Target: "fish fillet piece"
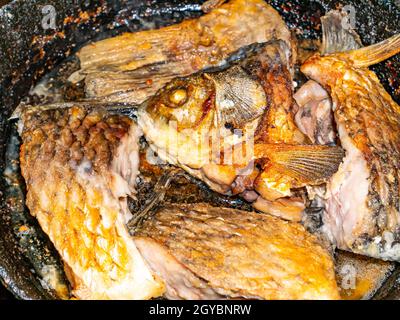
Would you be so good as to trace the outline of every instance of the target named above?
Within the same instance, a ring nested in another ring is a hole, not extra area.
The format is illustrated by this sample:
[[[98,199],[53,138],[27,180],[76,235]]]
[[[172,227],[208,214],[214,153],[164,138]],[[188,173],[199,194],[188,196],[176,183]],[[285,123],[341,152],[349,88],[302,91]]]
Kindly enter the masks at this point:
[[[290,47],[291,35],[277,11],[265,2],[261,0],[231,0],[197,19],[188,20],[181,23],[156,30],[149,30],[133,33],[126,33],[122,35],[90,44],[82,48],[78,54],[81,64],[81,74],[86,76],[86,92],[88,97],[111,101],[141,103],[172,79],[179,76],[187,76],[205,68],[223,64],[226,59],[243,47],[258,43],[263,43],[273,39],[278,39],[286,42]],[[290,60],[293,53],[289,52]]]
[[[163,294],[164,285],[151,271],[139,253],[125,225],[131,216],[127,206],[127,197],[135,194],[134,187],[139,165],[138,142],[141,132],[129,118],[123,116],[107,115],[100,109],[90,110],[78,107],[41,111],[40,107],[23,113],[19,125],[23,143],[20,156],[22,174],[26,181],[27,191],[26,204],[30,211],[38,220],[41,227],[51,240],[65,263],[73,288],[73,294],[79,299],[145,299]]]
[[[340,292],[342,299],[347,300],[361,300],[376,299],[374,296],[381,287],[396,268],[396,263],[374,259],[372,258],[348,252],[337,250],[335,257],[335,268],[337,272],[337,282],[341,289]]]
[[[333,113],[332,99],[328,93],[317,81],[309,80],[293,95],[297,105],[295,121],[300,130],[307,135],[313,143],[324,145],[329,144],[329,145],[336,144],[336,134]],[[321,52],[324,54],[334,53],[358,49],[362,47],[362,43],[357,33],[351,28],[343,28],[342,23],[329,23],[328,29],[326,26],[327,18],[324,17],[323,37],[324,41],[320,43],[311,44],[315,49],[315,53],[298,59],[303,63],[317,52]],[[333,13],[339,16],[340,21],[346,21],[350,18],[344,13]],[[303,45],[310,46],[310,41],[306,40],[305,43],[299,45],[299,51]],[[319,47],[319,51],[315,48]]]
[[[223,208],[218,208],[203,204],[194,205],[167,205],[144,223],[135,235],[135,242],[139,250],[154,271],[166,281],[166,297],[172,299],[218,299],[240,298],[263,299],[337,299],[339,295],[335,279],[333,261],[327,250],[321,246],[316,237],[307,232],[300,224],[287,222],[268,215]]]
[[[346,156],[338,171],[328,183],[324,219],[324,229],[334,243],[340,248],[382,259],[400,261],[400,170],[399,166],[400,150],[400,108],[386,91],[375,74],[367,68],[370,64],[378,63],[400,51],[400,34],[373,46],[344,52],[332,53],[328,50],[325,56],[316,55],[305,62],[301,69],[303,73],[326,89],[331,96],[337,130],[342,147],[346,150]],[[347,48],[348,33],[337,33],[341,25],[342,14],[334,11],[323,19],[324,33],[326,43],[342,41]]]

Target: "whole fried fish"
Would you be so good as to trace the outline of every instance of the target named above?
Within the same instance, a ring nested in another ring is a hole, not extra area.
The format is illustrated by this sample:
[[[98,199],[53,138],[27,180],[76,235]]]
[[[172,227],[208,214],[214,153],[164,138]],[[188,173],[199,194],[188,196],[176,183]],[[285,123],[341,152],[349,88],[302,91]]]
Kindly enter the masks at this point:
[[[240,194],[260,210],[281,215],[285,212],[284,218],[300,221],[305,201],[295,196],[293,190],[309,185],[321,184],[336,171],[343,157],[343,150],[337,147],[311,146],[309,140],[295,125],[292,109],[294,103],[291,72],[287,52],[291,50],[283,41],[271,41],[250,57],[226,70],[213,73],[205,73],[187,78],[179,78],[172,81],[139,108],[137,116],[139,125],[142,129],[148,142],[161,159],[184,169],[207,183],[213,190],[226,194]]]
[[[386,91],[375,74],[367,68],[400,52],[400,34],[382,42],[365,48],[357,49],[357,39],[343,28],[343,16],[338,12],[332,12],[323,19],[324,34],[323,55],[315,55],[305,62],[301,69],[304,74],[321,85],[331,96],[337,130],[342,147],[346,150],[346,156],[338,171],[328,183],[323,228],[339,248],[382,259],[400,261],[400,203],[399,199],[400,181],[399,159],[400,155],[400,108]],[[348,49],[354,49],[346,52],[340,52]]]
[[[139,299],[155,297],[163,293],[164,283],[149,269],[129,235],[125,223],[132,217],[127,206],[127,196],[134,196],[135,192],[134,187],[139,165],[138,142],[141,132],[131,119],[124,116],[110,115],[100,108],[85,108],[76,106],[71,108],[48,109],[34,108],[26,110],[22,113],[19,125],[22,143],[20,158],[22,174],[26,181],[27,191],[26,204],[30,211],[38,220],[41,227],[48,236],[63,259],[75,296],[82,299]]]
[[[106,101],[133,103],[141,103],[153,95],[167,83],[176,77],[188,76],[205,68],[223,64],[232,54],[239,53],[241,48],[257,43],[263,43],[273,39],[280,39],[289,45],[291,41],[291,35],[278,13],[263,0],[233,0],[214,9],[221,1],[216,2],[212,0],[202,7],[211,12],[196,19],[188,20],[181,23],[156,30],[149,30],[133,33],[128,33],[85,46],[78,53],[81,65],[80,75],[85,76],[86,92],[88,98]]]
[[[166,297],[170,299],[234,299],[238,298],[261,299],[338,299],[339,295],[335,279],[334,268],[331,256],[315,237],[306,231],[300,224],[288,222],[268,215],[223,208],[218,208],[203,204],[194,205],[170,205],[158,211],[154,217],[147,220],[137,232],[134,239],[136,245],[148,264],[166,283]]]

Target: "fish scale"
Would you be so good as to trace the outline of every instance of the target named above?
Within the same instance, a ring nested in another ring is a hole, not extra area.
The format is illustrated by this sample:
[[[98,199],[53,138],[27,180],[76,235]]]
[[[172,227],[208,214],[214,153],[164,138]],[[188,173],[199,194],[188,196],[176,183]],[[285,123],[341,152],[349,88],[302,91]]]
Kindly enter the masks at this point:
[[[131,216],[127,209],[126,198],[135,194],[134,186],[138,168],[138,141],[140,132],[132,120],[124,116],[112,115],[98,108],[93,110],[76,106],[71,108],[40,110],[30,110],[23,113],[20,122],[20,132],[22,139],[21,153],[20,157],[22,174],[27,183],[27,195],[26,204],[32,214],[37,218],[42,229],[46,232],[63,259],[76,297],[83,299],[131,299],[148,298],[162,294],[164,284],[146,266],[130,237],[125,224],[127,218]]]
[[[387,260],[400,261],[400,247],[398,243],[400,226],[399,197],[399,172],[398,160],[400,156],[400,108],[383,87],[374,72],[369,70],[368,66],[378,63],[400,52],[400,35],[396,35],[380,43],[366,47],[345,52],[331,52],[325,55],[317,55],[308,59],[301,68],[303,73],[323,86],[331,94],[334,111],[334,115],[341,143],[346,152],[344,163],[328,183],[328,192],[324,217],[325,223],[324,228],[339,248]],[[332,11],[323,20],[325,43],[333,43],[336,48],[346,47],[349,41],[354,41],[354,34],[340,33],[342,16],[340,12]],[[351,199],[347,199],[344,190],[350,189],[357,178],[358,190],[353,194]],[[336,225],[335,219],[340,222]]]
[[[193,293],[198,286],[198,279],[204,280],[203,289],[209,290],[198,293],[197,299],[217,298],[222,299],[250,298],[255,299],[338,299],[338,292],[334,278],[333,265],[329,254],[316,237],[306,232],[300,224],[286,222],[269,215],[246,212],[233,209],[219,208],[199,203],[194,205],[166,205],[157,211],[153,217],[145,221],[135,235],[135,241],[149,265],[165,279],[167,284],[166,296],[173,299],[189,298],[187,288]],[[192,275],[183,284],[173,277],[175,273]],[[163,257],[161,261],[156,260],[159,255]],[[303,268],[306,260],[308,268]],[[180,266],[175,270],[176,263]]]

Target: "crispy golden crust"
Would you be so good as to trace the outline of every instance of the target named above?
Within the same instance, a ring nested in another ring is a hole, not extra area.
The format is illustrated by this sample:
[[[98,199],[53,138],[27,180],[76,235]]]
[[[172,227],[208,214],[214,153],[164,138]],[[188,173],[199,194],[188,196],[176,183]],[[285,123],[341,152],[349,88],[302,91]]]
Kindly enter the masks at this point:
[[[77,107],[69,109],[47,110],[42,112],[31,109],[23,115],[23,129],[22,138],[24,143],[21,150],[22,154],[21,159],[24,163],[24,168],[29,176],[35,174],[39,174],[38,169],[44,166],[48,166],[50,161],[65,163],[70,161],[75,166],[79,166],[84,159],[90,161],[96,173],[101,174],[108,170],[121,138],[127,134],[133,122],[129,118],[114,115],[106,116],[103,111],[92,111]],[[45,174],[45,170],[41,173]]]
[[[339,297],[335,279],[333,263],[329,254],[318,242],[316,237],[310,234],[299,224],[285,222],[272,216],[222,208],[216,208],[201,204],[195,206],[185,205],[169,206],[159,211],[153,219],[146,221],[136,236],[151,238],[166,248],[181,264],[207,283],[214,291],[226,296],[268,299],[335,299]]]
[[[337,251],[335,264],[337,281],[341,288],[340,292],[342,299],[349,300],[364,300],[372,298],[373,296],[396,267],[396,263],[373,259],[363,256],[354,254],[349,252]]]
[[[294,120],[293,107],[294,103],[293,96],[293,80],[289,68],[290,64],[286,61],[285,52],[289,49],[282,47],[283,43],[277,42],[270,45],[258,56],[248,61],[247,68],[252,74],[256,75],[266,93],[267,101],[267,107],[256,133],[256,138],[266,143],[308,144],[310,142],[307,138],[296,126]]]
[[[69,109],[29,112],[23,116],[22,144],[20,157],[22,173],[27,183],[27,196],[26,203],[30,211],[38,220],[42,228],[48,235],[63,259],[72,271],[78,287],[74,287],[75,295],[81,298],[125,298],[142,297],[142,293],[129,292],[124,286],[124,282],[131,283],[134,292],[134,271],[140,262],[135,261],[135,246],[129,243],[122,216],[124,208],[119,199],[115,197],[115,180],[118,176],[113,167],[113,160],[117,157],[118,148],[131,132],[132,121],[126,117],[116,116],[107,116],[101,111],[89,111],[76,107]],[[158,290],[161,294],[159,287],[143,293],[143,297],[151,296]],[[154,281],[150,275],[148,281],[150,285]],[[116,287],[121,287],[121,292],[113,291]],[[149,275],[144,271],[145,277]]]
[[[400,108],[385,90],[374,73],[366,68],[355,67],[352,61],[341,55],[334,55],[323,57],[317,55],[307,61],[302,67],[302,71],[327,89],[331,95],[335,112],[335,120],[342,132],[347,134],[351,142],[363,155],[369,175],[368,181],[369,185],[368,196],[365,200],[369,212],[363,214],[362,219],[358,218],[357,224],[353,230],[353,249],[362,252],[367,251],[368,244],[373,238],[383,236],[387,231],[393,238],[389,242],[397,241],[398,237],[400,216],[400,169],[399,165],[400,151]],[[381,256],[380,250],[390,250],[381,248],[367,253],[377,257]],[[399,254],[397,249],[397,253],[393,252],[385,258],[398,259]]]

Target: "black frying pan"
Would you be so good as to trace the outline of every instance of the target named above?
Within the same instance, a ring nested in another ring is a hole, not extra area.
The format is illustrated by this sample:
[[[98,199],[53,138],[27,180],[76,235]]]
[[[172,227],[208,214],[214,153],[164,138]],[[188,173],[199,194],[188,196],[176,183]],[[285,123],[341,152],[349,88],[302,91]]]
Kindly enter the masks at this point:
[[[159,27],[178,22],[186,18],[195,17],[201,15],[200,4],[204,1],[194,0],[154,0],[142,1],[138,0],[92,1],[62,0],[15,0],[0,9],[0,169],[3,173],[6,161],[11,166],[18,157],[18,150],[6,150],[7,143],[12,133],[12,127],[7,119],[21,99],[38,79],[88,40],[100,38],[125,31],[133,31],[145,28],[148,21]],[[1,174],[0,183],[0,281],[16,297],[22,299],[46,299],[57,298],[56,294],[51,290],[42,286],[41,278],[35,270],[45,261],[55,264],[59,263],[57,255],[46,237],[24,208],[23,201],[23,194],[16,194],[10,198],[10,193],[19,193]],[[355,9],[355,20],[357,29],[365,45],[380,41],[400,31],[400,0],[314,0],[296,0],[292,1],[273,0],[269,1],[282,15],[291,29],[304,38],[321,38],[320,18],[327,10],[335,8],[339,5],[352,5]],[[400,56],[374,67],[383,84],[396,100],[400,103]],[[400,298],[400,291],[397,281],[400,270],[396,270],[375,296],[381,299],[389,299]],[[48,19],[44,21],[49,28],[43,28],[42,20],[49,11],[43,13],[42,8],[47,5],[52,5],[56,11],[55,30]],[[23,238],[16,236],[15,230],[22,224],[28,224],[35,231]],[[37,254],[35,247],[40,247],[46,254]],[[10,1],[0,0],[0,6]]]

